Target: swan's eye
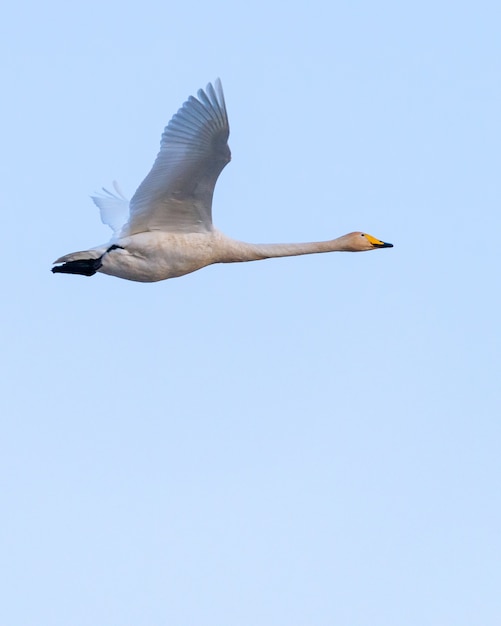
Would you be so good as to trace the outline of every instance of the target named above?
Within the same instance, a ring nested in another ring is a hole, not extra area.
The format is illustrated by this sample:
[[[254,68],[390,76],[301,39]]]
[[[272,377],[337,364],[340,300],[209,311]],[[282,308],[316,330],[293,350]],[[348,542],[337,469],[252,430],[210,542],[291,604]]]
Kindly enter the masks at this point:
[[[361,233],[361,236],[363,237],[366,235],[363,233]]]

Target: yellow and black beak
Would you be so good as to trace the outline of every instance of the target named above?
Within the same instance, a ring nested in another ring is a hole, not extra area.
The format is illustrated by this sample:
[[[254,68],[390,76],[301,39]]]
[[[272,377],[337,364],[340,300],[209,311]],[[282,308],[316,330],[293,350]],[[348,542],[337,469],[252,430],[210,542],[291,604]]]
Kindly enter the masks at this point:
[[[365,234],[365,236],[375,249],[376,248],[389,248],[393,247],[393,244],[384,242],[379,240],[371,235]]]

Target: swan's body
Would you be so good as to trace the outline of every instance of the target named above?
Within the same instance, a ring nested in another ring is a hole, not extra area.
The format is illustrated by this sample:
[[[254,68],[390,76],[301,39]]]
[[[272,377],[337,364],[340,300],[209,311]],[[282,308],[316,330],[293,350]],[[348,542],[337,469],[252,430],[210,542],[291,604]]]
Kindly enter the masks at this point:
[[[152,282],[184,275],[215,263],[240,262],[333,251],[362,251],[393,246],[364,233],[356,232],[325,242],[281,244],[251,244],[233,240],[215,229],[212,224],[212,197],[217,178],[231,157],[228,145],[229,127],[222,88],[219,79],[213,87],[210,83],[205,91],[199,90],[197,99],[191,96],[170,122],[162,135],[161,148],[153,167],[129,203],[115,184],[116,195],[105,190],[105,194],[92,198],[100,209],[102,220],[114,230],[114,236],[109,243],[89,250],[65,255],[57,260],[52,272],[81,274],[89,276],[99,272],[122,278],[143,282]]]

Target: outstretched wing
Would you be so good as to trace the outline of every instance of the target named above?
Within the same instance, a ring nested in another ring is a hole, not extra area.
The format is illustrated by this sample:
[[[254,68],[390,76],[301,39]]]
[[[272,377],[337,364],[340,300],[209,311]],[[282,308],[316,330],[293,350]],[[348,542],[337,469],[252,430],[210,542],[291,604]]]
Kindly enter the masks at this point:
[[[232,156],[227,143],[229,135],[229,126],[221,81],[217,79],[214,86],[208,83],[206,90],[198,90],[198,99],[191,96],[169,122],[162,135],[160,150],[152,169],[136,191],[130,203],[130,217],[121,234],[129,235],[152,230],[159,230],[184,233],[205,232],[212,230],[212,199],[217,178]]]
[[[113,181],[113,186],[115,190],[115,194],[102,187],[103,194],[91,196],[91,198],[99,209],[102,222],[107,225],[113,230],[114,234],[118,234],[126,222],[129,216],[129,202],[120,190],[116,181]]]

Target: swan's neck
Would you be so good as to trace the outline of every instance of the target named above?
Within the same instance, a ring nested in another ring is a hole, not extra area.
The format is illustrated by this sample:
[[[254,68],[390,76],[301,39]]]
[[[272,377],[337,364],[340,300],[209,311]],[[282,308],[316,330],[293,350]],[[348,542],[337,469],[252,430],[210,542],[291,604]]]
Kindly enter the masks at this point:
[[[261,244],[254,244],[232,240],[232,245],[226,248],[223,262],[236,262],[262,260],[270,258],[285,257],[327,252],[340,251],[352,251],[344,236],[334,240],[319,242],[295,243]]]

